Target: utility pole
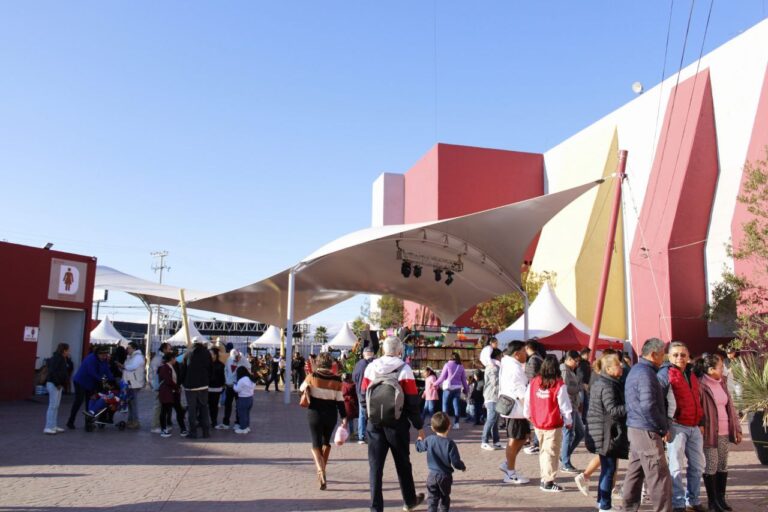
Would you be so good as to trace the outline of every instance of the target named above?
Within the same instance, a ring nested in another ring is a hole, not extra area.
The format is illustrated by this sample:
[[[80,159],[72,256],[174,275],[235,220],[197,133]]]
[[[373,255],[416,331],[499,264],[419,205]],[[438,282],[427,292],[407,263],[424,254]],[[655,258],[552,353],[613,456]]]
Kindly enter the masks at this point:
[[[162,284],[163,280],[163,271],[166,270],[170,271],[170,266],[165,264],[165,259],[168,255],[168,251],[165,250],[161,251],[156,251],[149,254],[158,261],[159,258],[159,264],[153,264],[152,269],[156,274],[159,270],[159,284]],[[160,305],[157,305],[157,315],[154,333],[156,336],[160,334],[159,329],[161,318],[161,309]]]

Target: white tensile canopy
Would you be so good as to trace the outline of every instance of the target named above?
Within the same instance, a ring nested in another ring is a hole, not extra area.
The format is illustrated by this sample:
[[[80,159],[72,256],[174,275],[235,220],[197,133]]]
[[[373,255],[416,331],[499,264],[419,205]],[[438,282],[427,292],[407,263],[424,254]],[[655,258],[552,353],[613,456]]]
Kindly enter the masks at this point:
[[[165,341],[174,346],[186,346],[187,342],[185,334],[183,325],[173,336]],[[190,343],[196,337],[203,341],[204,343],[208,343],[211,341],[201,334],[195,326],[193,322],[189,321],[189,331]]]
[[[177,306],[180,301],[180,287],[156,283],[127,274],[110,267],[99,265],[96,270],[95,289],[113,290],[128,293],[140,299],[146,304]],[[192,301],[214,295],[209,292],[185,289],[185,301]]]
[[[250,344],[250,348],[271,348],[280,347],[281,343],[281,335],[280,328],[273,325],[270,325],[263,335],[258,338]]]
[[[352,348],[357,341],[357,337],[354,332],[346,321],[336,335],[328,344],[330,348],[342,350],[348,350]]]
[[[119,331],[113,325],[108,316],[107,316],[90,332],[90,345],[117,345],[126,346],[130,342],[121,335]]]
[[[562,331],[568,324],[572,324],[579,330],[588,335],[592,332],[591,328],[576,318],[562,303],[557,297],[549,283],[545,283],[534,301],[530,305],[528,311],[528,338],[536,337],[543,338]],[[513,340],[525,341],[524,326],[524,320],[522,316],[512,324],[504,330],[496,334],[500,348],[504,348]],[[608,340],[616,340],[618,339],[600,334],[600,338]]]
[[[191,302],[189,307],[268,322],[275,325],[287,325],[289,274],[293,274],[295,281],[293,320],[304,319],[360,293],[388,294],[425,305],[439,316],[444,324],[449,324],[474,305],[496,296],[520,289],[520,266],[530,242],[548,221],[575,199],[603,181],[599,180],[573,188],[485,211],[450,219],[402,225],[389,225],[364,229],[344,236],[326,245],[304,259],[297,265],[265,279],[237,289]],[[435,281],[431,271],[433,267],[447,268],[460,265],[461,270],[454,273],[452,285],[446,286],[445,280]],[[401,264],[404,259],[423,266],[425,274],[420,278],[401,276]]]

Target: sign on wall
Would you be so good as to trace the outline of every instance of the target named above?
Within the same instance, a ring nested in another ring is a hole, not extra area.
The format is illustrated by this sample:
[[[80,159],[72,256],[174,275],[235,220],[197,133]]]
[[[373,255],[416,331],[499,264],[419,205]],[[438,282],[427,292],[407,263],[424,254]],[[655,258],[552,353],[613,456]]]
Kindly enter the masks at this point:
[[[25,326],[24,331],[24,336],[23,341],[28,342],[37,342],[38,340],[39,327],[35,326]]]
[[[87,269],[87,264],[85,263],[53,258],[51,261],[51,270],[50,274],[48,298],[53,300],[77,302],[83,302],[85,297]]]

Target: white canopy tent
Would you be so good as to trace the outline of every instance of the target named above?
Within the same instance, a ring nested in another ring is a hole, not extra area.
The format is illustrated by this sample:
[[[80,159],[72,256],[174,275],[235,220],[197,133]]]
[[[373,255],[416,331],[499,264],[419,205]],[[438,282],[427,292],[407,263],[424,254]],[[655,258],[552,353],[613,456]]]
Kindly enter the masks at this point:
[[[187,342],[184,330],[183,326],[170,338],[165,341],[174,346],[186,346]],[[200,339],[205,343],[209,343],[211,341],[201,334],[195,326],[193,321],[189,321],[189,329],[190,343],[196,337]]]
[[[99,265],[96,272],[94,289],[119,291],[128,293],[138,298],[148,305],[162,305],[177,306],[180,301],[180,287],[173,286],[157,283],[126,274],[110,267]],[[213,295],[213,293],[196,290],[185,289],[185,300],[190,301],[198,300]]]
[[[129,342],[126,338],[125,339],[114,326],[107,315],[90,333],[90,345],[120,345],[125,347]]]
[[[543,338],[559,332],[569,324],[573,324],[577,329],[587,334],[591,334],[591,328],[576,318],[562,303],[557,297],[549,283],[545,283],[536,298],[530,305],[528,312],[528,336],[525,335],[524,318],[521,317],[504,330],[496,334],[500,348],[505,348],[512,340],[519,340],[524,341],[532,337]],[[617,338],[601,335],[600,338],[611,340],[617,340]]]
[[[250,344],[250,348],[275,348],[281,346],[281,335],[280,328],[273,325],[270,325],[263,335],[258,338]]]
[[[351,328],[348,323],[344,323],[340,330],[336,335],[327,345],[331,348],[341,350],[348,350],[352,348],[357,341],[357,337]]]

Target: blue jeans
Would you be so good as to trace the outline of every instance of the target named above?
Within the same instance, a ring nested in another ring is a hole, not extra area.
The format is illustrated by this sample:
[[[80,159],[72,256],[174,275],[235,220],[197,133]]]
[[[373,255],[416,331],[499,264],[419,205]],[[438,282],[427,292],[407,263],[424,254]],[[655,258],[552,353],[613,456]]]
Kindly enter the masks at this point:
[[[437,408],[438,402],[437,400],[425,400],[424,407],[422,413],[422,418],[429,418],[435,414]]]
[[[608,510],[612,508],[611,494],[612,492],[614,475],[617,469],[617,458],[613,457],[608,457],[603,455],[599,455],[601,467],[597,497],[598,497],[598,505],[600,510]]]
[[[667,453],[669,461],[669,469],[672,480],[672,508],[683,508],[700,504],[700,487],[705,465],[705,459],[703,451],[703,437],[699,427],[689,427],[672,422],[670,430],[671,439],[667,446]],[[683,485],[683,473],[685,467],[686,485]]]
[[[573,427],[570,429],[563,427],[563,440],[561,448],[560,463],[561,467],[570,466],[571,464],[570,458],[573,452],[578,445],[584,438],[584,426],[582,422],[581,417],[578,411],[574,410],[572,413],[573,423]]]
[[[449,415],[449,405],[453,404],[454,414],[454,423],[458,424],[460,415],[460,397],[461,389],[453,389],[451,390],[443,390],[442,401],[442,406],[443,412],[447,415]]]
[[[240,422],[239,424],[241,429],[249,428],[250,422],[250,413],[253,403],[253,396],[249,397],[238,397],[236,404],[237,412],[238,417]]]
[[[358,439],[362,441],[365,437],[366,428],[367,420],[367,413],[362,404],[365,399],[363,396],[363,399],[359,401],[358,431]]]
[[[139,421],[138,408],[138,403],[137,399],[140,389],[132,389],[132,399],[128,403],[128,416],[127,421]]]
[[[55,429],[57,426],[57,422],[58,410],[60,405],[63,388],[59,388],[51,382],[47,382],[46,385],[49,397],[49,403],[46,416],[46,429]]]
[[[487,414],[481,438],[481,443],[487,443],[491,441],[492,436],[492,443],[498,443],[500,439],[498,425],[498,415],[495,409],[496,402],[486,402],[485,406]]]

